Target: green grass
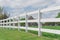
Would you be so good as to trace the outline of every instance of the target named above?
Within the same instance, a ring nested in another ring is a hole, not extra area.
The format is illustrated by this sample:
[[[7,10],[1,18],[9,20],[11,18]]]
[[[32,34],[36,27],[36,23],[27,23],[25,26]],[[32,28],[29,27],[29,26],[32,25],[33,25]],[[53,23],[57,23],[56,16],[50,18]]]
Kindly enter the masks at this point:
[[[60,30],[60,26],[44,26],[41,28],[52,29]]]
[[[21,32],[16,29],[6,29],[0,28],[0,40],[59,40],[55,38],[43,37],[45,36],[39,37],[37,35],[30,32],[27,32],[27,33],[23,31],[21,31]]]
[[[60,35],[51,33],[42,32],[42,36],[46,37],[51,38],[59,39],[60,40]],[[29,30],[29,32],[34,34],[38,34],[38,32],[37,31],[33,31]]]
[[[51,33],[42,32],[42,36],[50,38],[54,38],[55,39],[60,40],[60,35],[55,34]],[[38,33],[39,32],[35,31],[28,30],[29,33],[30,31],[30,33],[38,35]],[[26,30],[22,29],[20,30],[24,31]]]
[[[51,33],[42,32],[42,36],[51,38],[55,38],[60,40],[60,35]],[[60,26],[44,26],[41,28],[50,29],[60,30]],[[38,32],[37,31],[33,31],[29,30],[29,32],[34,34],[38,34]],[[36,29],[37,27],[38,26],[34,26]],[[32,27],[33,27],[33,26],[32,26]]]
[[[42,26],[42,28],[49,29],[53,29],[60,30],[60,26]],[[37,26],[36,26],[32,26],[30,27],[37,28]]]

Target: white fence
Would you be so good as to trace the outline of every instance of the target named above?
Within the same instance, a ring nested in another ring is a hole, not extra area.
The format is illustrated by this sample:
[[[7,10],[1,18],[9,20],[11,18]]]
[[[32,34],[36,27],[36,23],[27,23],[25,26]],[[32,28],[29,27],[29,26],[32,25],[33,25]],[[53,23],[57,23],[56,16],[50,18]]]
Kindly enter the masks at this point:
[[[18,28],[19,32],[20,30],[20,28],[27,30],[25,31],[28,32],[28,30],[35,30],[33,29],[28,27],[28,22],[37,22],[38,24],[38,29],[37,27],[38,35],[39,37],[41,35],[42,23],[43,22],[60,22],[60,18],[52,18],[42,19],[41,17],[42,13],[50,11],[59,10],[60,8],[60,6],[55,6],[57,7],[48,8],[40,10],[35,11],[33,12],[21,14],[21,15],[9,18],[2,20],[0,20],[0,26],[4,28],[4,27],[9,28]],[[28,20],[28,15],[32,15],[30,14],[39,14],[37,15],[38,17],[38,18],[34,20]],[[24,22],[25,22],[25,27],[22,27],[21,28],[20,23]],[[20,18],[21,16],[25,16],[25,20],[20,20]],[[18,27],[15,26],[15,23],[18,23]],[[12,23],[13,25],[14,26],[11,25]],[[13,20],[16,19],[18,20]],[[11,20],[12,20],[12,21],[11,22]],[[5,21],[6,21],[6,22],[5,23]]]

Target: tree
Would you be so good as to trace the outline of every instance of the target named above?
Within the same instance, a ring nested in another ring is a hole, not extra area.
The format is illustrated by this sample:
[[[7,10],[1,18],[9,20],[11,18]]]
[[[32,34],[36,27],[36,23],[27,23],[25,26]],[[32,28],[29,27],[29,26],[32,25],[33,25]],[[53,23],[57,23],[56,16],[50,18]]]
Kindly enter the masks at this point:
[[[1,21],[4,17],[4,15],[2,14],[0,14],[0,19]]]
[[[59,12],[56,18],[60,18],[60,12]]]
[[[47,23],[43,24],[45,25],[47,25],[50,26],[48,25],[52,26],[56,26],[60,24],[60,22],[49,22]],[[56,18],[60,18],[60,11],[57,16],[56,17]]]
[[[56,18],[60,18],[60,12],[59,12]],[[58,25],[60,25],[60,22],[55,23]]]
[[[11,15],[9,14],[5,11],[3,15],[4,16],[3,19],[5,19],[9,17]]]
[[[5,9],[0,7],[0,20],[8,18],[11,15],[9,14],[4,10]],[[4,10],[4,11],[3,10]]]
[[[34,18],[32,16],[28,16],[28,20],[33,20]]]

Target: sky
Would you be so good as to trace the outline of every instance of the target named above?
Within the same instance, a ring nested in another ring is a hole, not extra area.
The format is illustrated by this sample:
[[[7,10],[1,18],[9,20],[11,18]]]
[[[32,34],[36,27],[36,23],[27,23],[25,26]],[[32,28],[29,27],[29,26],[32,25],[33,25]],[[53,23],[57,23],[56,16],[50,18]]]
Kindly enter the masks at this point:
[[[5,10],[9,13],[10,13],[11,16],[16,16],[25,12],[29,12],[34,11],[39,9],[39,10],[50,7],[60,6],[60,0],[0,0],[0,5],[2,8],[3,6]],[[48,12],[45,14],[43,14],[43,17],[54,17],[58,15],[56,14],[60,11],[55,11],[53,12]]]

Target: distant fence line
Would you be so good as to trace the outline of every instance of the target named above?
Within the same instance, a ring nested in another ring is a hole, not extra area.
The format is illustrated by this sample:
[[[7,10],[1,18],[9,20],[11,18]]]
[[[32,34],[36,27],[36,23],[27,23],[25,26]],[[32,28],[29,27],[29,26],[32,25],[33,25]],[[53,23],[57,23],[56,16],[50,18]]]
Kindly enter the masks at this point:
[[[0,26],[4,27],[3,28],[8,26],[10,29],[10,27],[14,28],[15,27],[15,23],[18,23],[18,27],[17,27],[19,31],[21,26],[20,25],[20,23],[23,23],[24,21],[25,25],[25,29],[27,33],[29,29],[28,28],[28,23],[37,22],[38,24],[38,36],[41,36],[42,32],[41,34],[42,24],[42,22],[60,22],[60,18],[50,18],[42,19],[41,17],[42,13],[51,11],[60,10],[60,6],[55,6],[57,7],[47,8],[44,9],[31,12],[22,14],[18,16],[12,17],[2,20],[0,20]],[[28,19],[28,15],[32,15],[30,14],[39,14],[37,16],[39,17],[37,19],[29,20]],[[22,16],[25,16],[25,20],[20,20],[21,15]],[[15,19],[17,20],[14,20]],[[12,21],[11,22],[11,20],[12,20]],[[5,23],[5,21],[6,21],[6,22]],[[12,24],[14,25],[11,25]]]

